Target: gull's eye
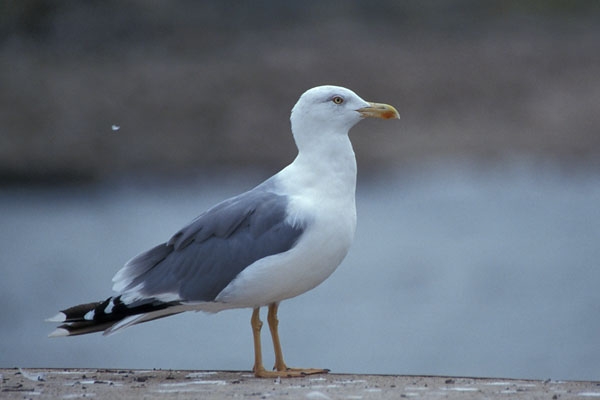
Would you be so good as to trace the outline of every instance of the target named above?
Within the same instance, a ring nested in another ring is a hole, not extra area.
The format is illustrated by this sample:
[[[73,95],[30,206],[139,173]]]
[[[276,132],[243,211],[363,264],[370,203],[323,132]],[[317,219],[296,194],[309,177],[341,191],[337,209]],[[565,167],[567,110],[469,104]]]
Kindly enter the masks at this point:
[[[338,105],[343,103],[344,101],[344,99],[343,98],[339,96],[336,96],[332,98],[332,100],[335,104],[339,104]]]

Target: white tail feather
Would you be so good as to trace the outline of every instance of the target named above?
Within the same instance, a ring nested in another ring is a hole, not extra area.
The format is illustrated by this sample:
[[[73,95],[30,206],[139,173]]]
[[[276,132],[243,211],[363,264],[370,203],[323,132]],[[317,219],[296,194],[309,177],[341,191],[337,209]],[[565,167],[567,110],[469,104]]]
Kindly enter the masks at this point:
[[[66,314],[62,313],[64,312],[59,312],[54,316],[45,320],[47,322],[53,322],[58,323],[65,322],[66,320]]]
[[[62,328],[58,328],[56,329],[47,336],[50,338],[56,337],[60,337],[69,336],[70,335],[68,330]]]

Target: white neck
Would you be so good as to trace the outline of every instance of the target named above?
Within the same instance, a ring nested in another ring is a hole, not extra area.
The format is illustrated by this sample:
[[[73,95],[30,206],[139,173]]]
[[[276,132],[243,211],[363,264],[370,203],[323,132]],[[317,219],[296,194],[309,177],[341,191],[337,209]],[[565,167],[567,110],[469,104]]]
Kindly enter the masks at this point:
[[[318,191],[317,198],[325,199],[330,198],[344,199],[353,203],[355,194],[357,167],[353,149],[347,133],[343,134],[338,133],[332,134],[320,132],[319,137],[308,140],[303,140],[295,137],[299,152],[297,157],[290,165],[280,172],[280,175],[285,176],[289,183],[289,190],[301,192],[312,191]]]

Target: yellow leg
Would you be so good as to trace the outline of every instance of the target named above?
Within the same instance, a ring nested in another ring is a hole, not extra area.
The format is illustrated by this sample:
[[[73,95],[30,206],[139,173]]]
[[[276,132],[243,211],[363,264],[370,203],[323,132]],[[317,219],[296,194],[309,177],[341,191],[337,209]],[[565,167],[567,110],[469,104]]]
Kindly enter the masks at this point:
[[[252,314],[251,323],[253,334],[254,346],[255,360],[253,370],[257,377],[260,371],[264,371],[264,368],[262,358],[261,338],[260,335],[263,323],[260,319],[260,308],[254,308]]]
[[[255,307],[252,317],[252,324],[254,336],[255,358],[254,372],[255,376],[264,378],[285,377],[300,377],[308,375],[329,373],[328,369],[310,369],[288,368],[284,361],[278,331],[278,321],[277,317],[278,303],[271,303],[268,308],[268,314],[267,318],[273,342],[275,357],[275,364],[274,371],[266,371],[263,366],[262,359],[260,336],[260,332],[262,325],[259,316],[259,309]]]
[[[279,322],[277,317],[278,307],[278,303],[271,303],[268,308],[268,314],[267,319],[273,343],[275,358],[275,363],[274,370],[280,371],[284,371],[288,370],[283,358],[283,354],[281,349],[281,345],[278,332],[278,326]]]

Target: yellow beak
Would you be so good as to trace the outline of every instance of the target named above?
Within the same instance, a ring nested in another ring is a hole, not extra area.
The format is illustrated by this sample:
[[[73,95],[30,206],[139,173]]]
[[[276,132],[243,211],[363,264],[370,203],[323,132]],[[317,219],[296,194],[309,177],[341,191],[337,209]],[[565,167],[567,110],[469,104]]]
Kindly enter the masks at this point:
[[[369,106],[361,108],[357,110],[363,117],[367,117],[387,119],[400,119],[400,116],[397,110],[392,106],[387,104],[377,103],[369,103]]]

